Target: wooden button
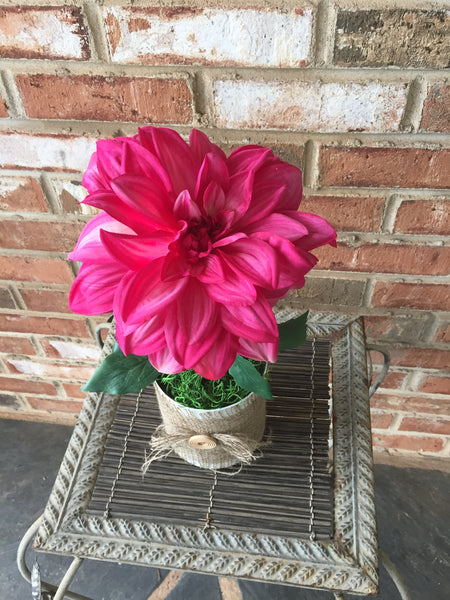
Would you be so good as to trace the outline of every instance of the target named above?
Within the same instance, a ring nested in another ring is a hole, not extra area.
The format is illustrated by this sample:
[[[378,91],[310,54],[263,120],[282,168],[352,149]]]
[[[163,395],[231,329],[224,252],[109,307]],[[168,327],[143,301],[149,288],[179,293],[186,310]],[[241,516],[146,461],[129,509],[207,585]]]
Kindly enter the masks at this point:
[[[196,449],[203,450],[207,450],[212,449],[216,447],[217,443],[215,439],[207,435],[201,434],[197,435],[191,436],[188,442],[191,447]]]

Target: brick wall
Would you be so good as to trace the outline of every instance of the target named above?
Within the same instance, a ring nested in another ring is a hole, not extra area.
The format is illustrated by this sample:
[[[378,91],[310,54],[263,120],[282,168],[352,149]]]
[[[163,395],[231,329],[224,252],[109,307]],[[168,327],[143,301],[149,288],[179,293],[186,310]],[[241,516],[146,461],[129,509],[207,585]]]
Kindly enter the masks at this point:
[[[326,216],[339,231],[338,249],[319,249],[320,265],[308,278],[307,286],[292,298],[298,305],[365,315],[369,340],[391,348],[393,369],[373,401],[374,442],[377,447],[442,456],[450,454],[449,381],[450,306],[446,277],[449,265],[449,241],[450,125],[450,77],[445,70],[450,54],[450,17],[442,2],[375,0],[358,4],[349,0],[298,2],[251,1],[223,0],[208,3],[166,0],[81,2],[36,0],[18,5],[6,0],[0,10],[0,208],[2,212],[0,266],[0,412],[6,417],[72,422],[84,396],[79,390],[98,355],[92,336],[97,321],[68,313],[67,295],[75,270],[65,259],[88,216],[76,202],[84,196],[79,180],[97,138],[134,134],[138,124],[170,125],[185,135],[192,126],[201,127],[227,150],[245,142],[272,146],[281,157],[304,168],[306,192],[303,208]]]

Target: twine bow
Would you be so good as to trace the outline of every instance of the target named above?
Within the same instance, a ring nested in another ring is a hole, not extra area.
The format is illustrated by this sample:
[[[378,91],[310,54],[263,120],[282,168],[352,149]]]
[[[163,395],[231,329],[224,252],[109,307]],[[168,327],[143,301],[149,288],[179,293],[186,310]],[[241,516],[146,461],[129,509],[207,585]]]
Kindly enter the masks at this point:
[[[167,457],[179,448],[184,447],[189,444],[189,439],[199,433],[179,425],[169,433],[163,423],[155,431],[149,443],[151,450],[146,456],[145,461],[141,467],[144,474],[153,462],[160,460]],[[248,465],[257,458],[254,451],[268,444],[268,442],[258,442],[243,434],[217,433],[208,433],[208,437],[212,438],[217,442],[217,446],[223,451],[235,458],[243,465]],[[199,450],[199,452],[207,452],[210,450]]]

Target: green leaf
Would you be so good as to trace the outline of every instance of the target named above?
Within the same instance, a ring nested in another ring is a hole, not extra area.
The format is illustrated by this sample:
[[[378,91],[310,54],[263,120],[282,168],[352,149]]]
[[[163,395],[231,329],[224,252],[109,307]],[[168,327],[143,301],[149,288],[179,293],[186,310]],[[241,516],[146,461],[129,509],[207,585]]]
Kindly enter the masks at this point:
[[[248,391],[253,392],[266,399],[273,400],[273,397],[268,383],[251,362],[238,354],[233,364],[230,368],[229,372],[239,386]]]
[[[83,391],[98,392],[106,392],[115,395],[138,392],[155,381],[160,374],[150,363],[147,356],[139,356],[131,354],[126,357],[118,346],[112,353],[105,358],[90,380],[85,385],[82,389]]]
[[[306,341],[307,329],[307,319],[309,311],[307,311],[301,316],[278,325],[280,345],[279,346],[279,351],[296,348],[301,345]]]

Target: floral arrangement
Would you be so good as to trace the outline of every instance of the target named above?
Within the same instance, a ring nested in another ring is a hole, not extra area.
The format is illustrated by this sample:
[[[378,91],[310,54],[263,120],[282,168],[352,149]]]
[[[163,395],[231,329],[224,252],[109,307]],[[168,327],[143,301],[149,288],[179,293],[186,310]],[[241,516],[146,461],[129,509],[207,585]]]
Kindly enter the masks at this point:
[[[202,132],[193,129],[187,144],[175,131],[166,128],[144,127],[134,136],[99,141],[82,181],[89,194],[83,202],[101,210],[85,227],[69,259],[83,263],[70,291],[70,309],[87,316],[113,312],[116,325],[116,349],[102,364],[84,390],[118,393],[137,391],[164,374],[173,382],[175,375],[212,382],[232,380],[238,387],[270,398],[270,389],[255,361],[275,362],[280,348],[297,346],[305,337],[305,316],[278,327],[273,310],[274,305],[292,289],[302,288],[305,275],[318,261],[310,251],[324,244],[335,244],[336,233],[324,219],[314,214],[298,212],[302,191],[302,175],[299,169],[282,161],[268,148],[252,145],[238,147],[228,156]]]

